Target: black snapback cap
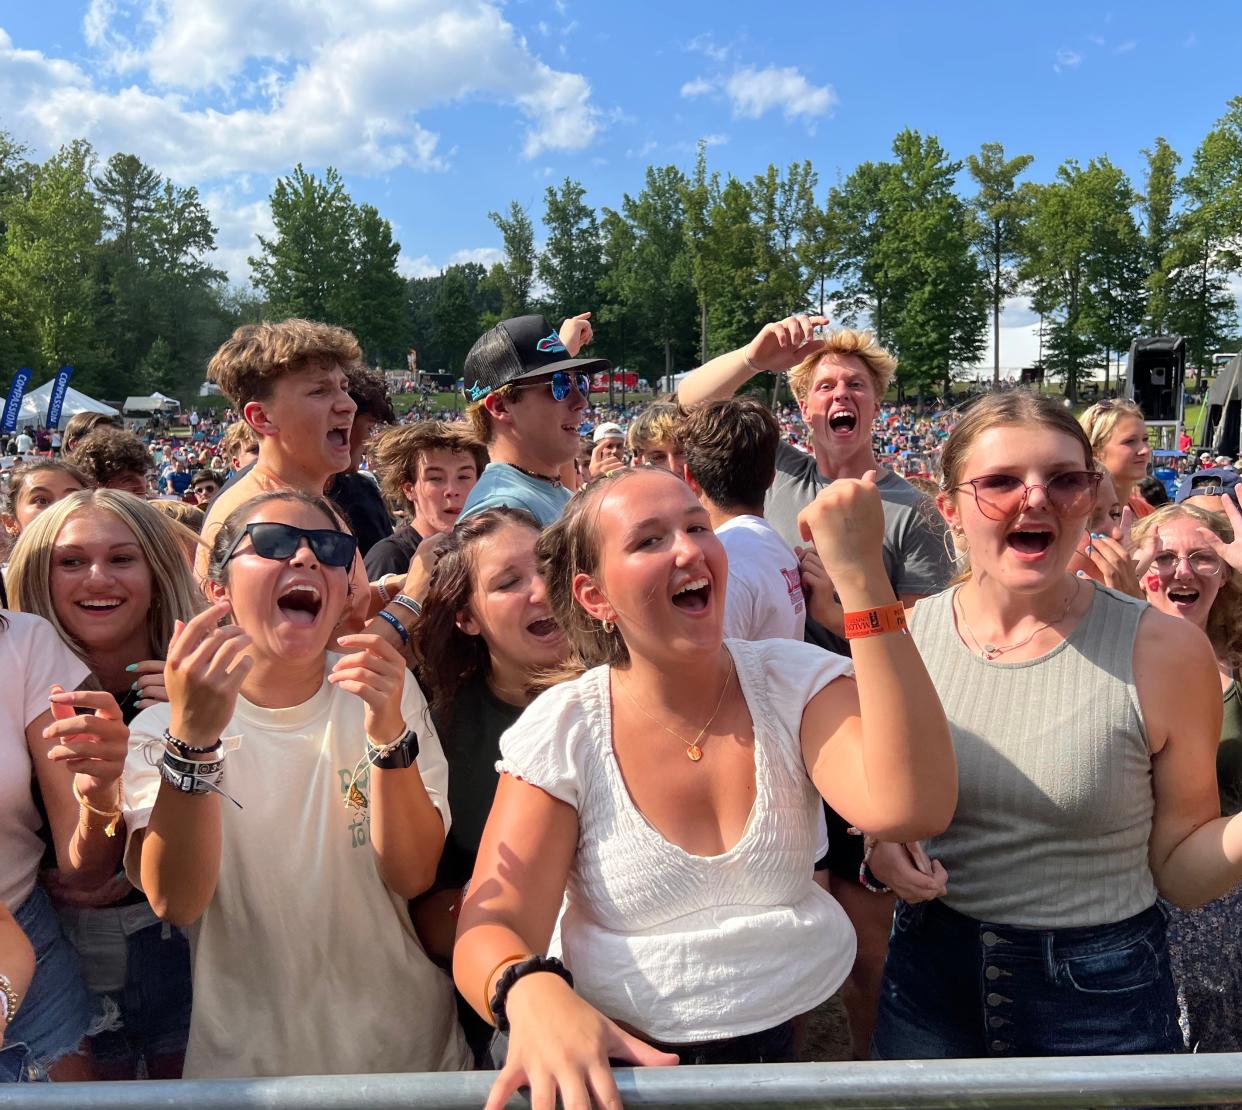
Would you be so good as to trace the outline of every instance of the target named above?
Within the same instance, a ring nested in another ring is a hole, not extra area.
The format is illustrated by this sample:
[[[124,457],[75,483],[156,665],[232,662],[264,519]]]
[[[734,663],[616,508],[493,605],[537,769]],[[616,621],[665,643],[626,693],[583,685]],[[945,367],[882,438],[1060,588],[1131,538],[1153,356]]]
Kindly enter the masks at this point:
[[[480,400],[501,386],[520,379],[566,370],[579,370],[590,373],[610,370],[612,364],[606,359],[582,359],[570,357],[557,332],[543,315],[529,315],[502,321],[479,338],[468,353],[464,363],[463,386],[466,397],[472,402]]]

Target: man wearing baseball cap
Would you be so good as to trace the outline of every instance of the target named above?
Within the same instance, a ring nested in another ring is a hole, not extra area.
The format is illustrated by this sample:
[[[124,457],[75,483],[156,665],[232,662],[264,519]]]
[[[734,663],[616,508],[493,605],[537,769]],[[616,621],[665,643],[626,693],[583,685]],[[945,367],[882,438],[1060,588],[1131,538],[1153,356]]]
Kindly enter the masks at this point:
[[[593,447],[589,471],[589,477],[594,478],[625,465],[626,431],[616,422],[605,421],[596,426],[593,435]]]
[[[459,521],[486,509],[504,506],[529,510],[545,527],[557,520],[571,493],[562,483],[562,468],[571,465],[579,447],[581,417],[588,404],[590,374],[612,369],[608,360],[575,358],[592,335],[587,312],[564,322],[558,334],[544,316],[532,315],[502,321],[478,339],[466,357],[463,386],[468,403],[466,413],[476,437],[487,445],[491,461],[466,500]]]

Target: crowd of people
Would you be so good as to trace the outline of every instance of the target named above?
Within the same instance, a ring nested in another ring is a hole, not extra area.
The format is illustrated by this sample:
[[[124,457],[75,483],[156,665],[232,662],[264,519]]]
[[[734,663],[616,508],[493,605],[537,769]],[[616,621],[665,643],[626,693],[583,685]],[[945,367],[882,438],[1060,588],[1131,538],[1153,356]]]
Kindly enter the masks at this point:
[[[1012,389],[925,413],[884,403],[897,363],[871,335],[792,315],[684,377],[676,396],[624,409],[592,406],[589,313],[554,327],[540,315],[501,321],[466,356],[464,418],[400,420],[348,331],[300,319],[239,327],[208,366],[235,419],[199,421],[189,442],[134,434],[104,417],[71,418],[57,453],[10,467],[0,511],[7,534],[0,678],[7,686],[0,827],[0,1076],[8,1080],[211,1077],[498,1069],[490,1108],[524,1085],[537,1105],[618,1105],[611,1066],[1237,1050],[1242,1044],[1242,955],[1234,926],[1242,900],[1242,512],[1223,472],[1163,505],[1141,412],[1127,401],[1098,401],[1080,419],[1041,394]],[[795,404],[774,409],[740,390],[762,371],[785,375]],[[848,1023],[849,1045],[826,1055],[813,1030],[835,1013]]]

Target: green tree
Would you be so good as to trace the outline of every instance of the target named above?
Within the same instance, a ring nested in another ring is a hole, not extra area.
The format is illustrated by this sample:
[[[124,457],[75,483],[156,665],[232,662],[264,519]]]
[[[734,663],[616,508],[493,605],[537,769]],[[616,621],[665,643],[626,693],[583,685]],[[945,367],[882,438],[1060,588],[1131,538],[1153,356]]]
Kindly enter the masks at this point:
[[[1181,158],[1163,137],[1157,137],[1153,148],[1143,150],[1147,165],[1145,188],[1142,204],[1144,232],[1144,260],[1148,271],[1146,328],[1149,334],[1160,335],[1166,333],[1169,310],[1169,252],[1172,245],[1175,222],[1174,208],[1178,192],[1177,169]]]
[[[438,349],[443,352],[445,369],[459,375],[464,367],[464,358],[479,335],[478,315],[472,303],[469,283],[460,265],[447,268],[442,276],[436,293],[434,327],[434,336]]]
[[[647,168],[644,190],[636,197],[623,196],[621,214],[633,230],[634,246],[626,293],[639,331],[634,344],[636,365],[652,380],[659,374],[669,381],[678,363],[689,363],[693,359],[696,307],[689,256],[686,248],[683,194],[686,182],[684,174],[675,166]]]
[[[984,143],[979,154],[967,157],[967,169],[979,188],[971,203],[978,218],[978,231],[975,244],[988,271],[991,297],[993,340],[993,382],[998,385],[1000,378],[1000,317],[1004,299],[1017,291],[1017,263],[1021,241],[1022,226],[1029,214],[1032,192],[1029,186],[1018,185],[1017,179],[1034,161],[1033,155],[1025,154],[1006,159],[1003,145],[999,143]]]
[[[96,384],[103,359],[98,343],[95,305],[97,260],[103,224],[102,209],[90,186],[95,154],[89,144],[75,140],[34,171],[26,198],[11,198],[5,210],[8,223],[0,266],[0,301],[7,316],[16,317],[19,333],[24,333],[42,372],[69,363],[80,372],[79,381],[89,388]]]
[[[559,191],[551,186],[546,190],[544,224],[548,234],[537,268],[539,277],[547,291],[547,301],[551,316],[559,319],[597,308],[603,266],[601,233],[595,210],[585,202],[585,191],[581,183],[566,178]]]
[[[406,283],[396,268],[401,245],[394,240],[390,222],[372,205],[362,204],[354,210],[352,231],[354,271],[349,284],[350,325],[364,351],[374,363],[386,359],[390,365],[404,365],[408,334],[406,319]]]
[[[116,153],[109,158],[102,172],[94,178],[95,189],[104,207],[106,231],[111,232],[121,254],[129,263],[135,261],[138,250],[136,235],[140,224],[152,214],[163,183],[159,174],[134,155],[125,153]]]
[[[275,234],[272,238],[257,236],[262,253],[249,259],[254,287],[263,292],[274,315],[281,317],[302,317],[329,323],[345,324],[351,316],[350,285],[354,239],[354,207],[337,171],[328,166],[321,181],[298,164],[290,176],[278,178],[270,198]]]
[[[973,245],[978,239],[977,223],[952,186],[963,164],[950,160],[937,138],[904,129],[892,144],[896,160],[884,178],[880,193],[885,225],[891,231],[877,244],[880,263],[893,291],[892,344],[900,360],[898,388],[939,386],[947,397],[954,373],[980,356],[986,339],[986,285]]]
[[[842,323],[855,324],[866,318],[882,344],[890,343],[893,317],[892,302],[896,294],[893,277],[888,270],[890,253],[882,249],[889,233],[884,184],[894,169],[891,163],[864,162],[829,192],[824,216],[835,229],[836,247],[831,260],[831,276],[839,283],[831,295]]]
[[[756,327],[803,309],[807,306],[808,281],[802,266],[798,248],[800,235],[814,206],[814,191],[818,178],[808,160],[788,166],[783,175],[774,164],[751,181],[750,190],[756,225],[756,254],[752,268],[756,286]]]
[[[531,292],[537,264],[533,223],[517,201],[512,201],[507,216],[494,211],[489,213],[489,218],[502,233],[504,256],[499,273],[492,271],[500,289],[502,301],[501,310],[503,320],[527,314],[531,311]]]
[[[1180,185],[1188,205],[1176,222],[1169,253],[1170,326],[1186,336],[1189,362],[1202,373],[1210,364],[1211,353],[1231,337],[1236,326],[1236,301],[1228,292],[1228,277],[1242,268],[1242,96],[1229,100],[1226,112],[1197,147],[1191,169]]]

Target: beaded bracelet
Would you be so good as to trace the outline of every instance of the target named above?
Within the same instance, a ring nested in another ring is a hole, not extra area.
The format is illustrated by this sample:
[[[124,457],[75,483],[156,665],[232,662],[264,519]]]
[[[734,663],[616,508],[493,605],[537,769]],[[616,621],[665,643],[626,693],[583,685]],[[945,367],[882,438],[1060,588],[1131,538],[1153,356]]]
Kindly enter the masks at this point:
[[[198,747],[192,746],[172,735],[169,730],[165,729],[163,735],[164,742],[173,746],[180,752],[194,754],[210,754],[219,750],[223,744],[222,739],[218,739],[212,745],[205,747]]]
[[[572,974],[558,958],[543,956],[534,956],[518,963],[510,964],[504,971],[497,982],[495,992],[489,1003],[489,1008],[493,1016],[495,1027],[499,1033],[508,1033],[510,1027],[505,1008],[507,996],[514,984],[521,978],[534,973],[547,972],[555,974],[562,978],[572,990],[574,983]]]

